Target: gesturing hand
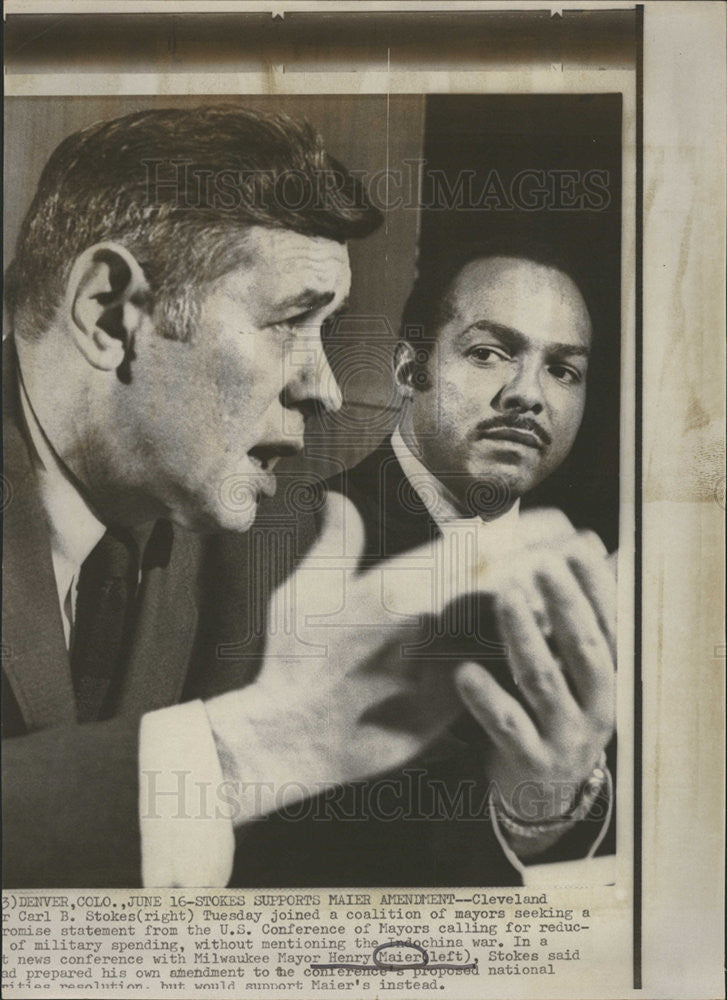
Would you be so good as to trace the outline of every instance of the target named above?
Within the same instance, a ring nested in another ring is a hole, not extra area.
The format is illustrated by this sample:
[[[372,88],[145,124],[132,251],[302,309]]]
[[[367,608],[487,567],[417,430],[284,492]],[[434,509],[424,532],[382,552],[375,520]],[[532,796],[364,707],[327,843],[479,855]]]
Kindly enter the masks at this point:
[[[462,710],[453,682],[452,665],[428,654],[433,618],[442,611],[443,596],[431,583],[443,561],[444,539],[359,574],[358,565],[364,546],[364,528],[356,508],[339,494],[329,495],[321,536],[302,564],[272,597],[264,662],[257,680],[249,687],[213,698],[206,705],[224,774],[238,794],[234,820],[239,823],[315,794],[326,787],[368,777],[404,764],[440,735]],[[407,656],[404,651],[419,646],[423,654]]]
[[[490,573],[485,587],[494,597],[493,610],[519,698],[503,690],[484,666],[471,661],[456,668],[456,683],[464,703],[489,736],[490,746],[486,763],[488,775],[506,812],[527,822],[546,821],[566,813],[583,781],[587,779],[613,732],[615,696],[615,643],[616,597],[615,576],[602,543],[593,533],[575,532],[562,520],[554,543],[552,531],[548,543],[528,545],[508,559],[508,567]],[[539,511],[527,515],[536,529]]]

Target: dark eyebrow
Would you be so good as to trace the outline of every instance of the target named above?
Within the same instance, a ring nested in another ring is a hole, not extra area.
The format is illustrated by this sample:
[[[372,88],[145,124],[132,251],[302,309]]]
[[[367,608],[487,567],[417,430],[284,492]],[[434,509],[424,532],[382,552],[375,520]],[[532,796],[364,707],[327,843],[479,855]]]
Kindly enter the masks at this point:
[[[519,330],[484,319],[475,322],[465,329],[459,337],[464,338],[471,330],[487,332],[497,337],[507,344],[517,347],[528,346],[528,338]],[[587,346],[561,342],[554,342],[546,345],[546,353],[552,357],[574,356],[589,357],[590,351]]]
[[[590,353],[589,347],[565,343],[553,343],[548,345],[548,353],[552,356],[577,356],[589,358]]]
[[[311,289],[306,289],[301,292],[282,301],[276,304],[274,308],[276,312],[283,312],[293,308],[297,308],[303,311],[313,311],[324,307],[335,299],[335,292],[331,291],[322,292]]]
[[[526,338],[517,330],[513,328],[484,319],[474,322],[462,332],[462,337],[473,330],[487,332],[499,337],[506,341],[512,341],[515,343],[524,343]]]

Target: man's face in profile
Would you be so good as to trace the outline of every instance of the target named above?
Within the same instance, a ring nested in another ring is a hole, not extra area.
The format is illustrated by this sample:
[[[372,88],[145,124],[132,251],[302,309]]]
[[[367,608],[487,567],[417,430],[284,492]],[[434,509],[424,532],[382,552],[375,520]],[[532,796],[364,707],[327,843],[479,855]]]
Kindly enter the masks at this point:
[[[317,405],[335,411],[340,405],[340,392],[326,361],[320,340],[321,324],[341,306],[349,291],[350,275],[347,247],[329,239],[307,237],[289,230],[252,227],[245,236],[246,262],[200,291],[192,335],[187,342],[166,340],[154,329],[136,341],[132,396],[124,405],[123,418],[132,425],[130,440],[137,442],[145,489],[172,519],[196,530],[246,530],[253,523],[260,495],[275,492],[274,467],[280,458],[302,449],[305,415]]]
[[[571,278],[551,267],[512,257],[490,257],[468,263],[453,281],[445,303],[444,318],[428,363],[429,387],[414,393],[412,408],[413,431],[425,466],[440,477],[465,507],[473,508],[478,484],[489,483],[508,490],[513,499],[527,492],[549,475],[569,454],[581,422],[585,401],[585,381],[592,326],[584,300]]]

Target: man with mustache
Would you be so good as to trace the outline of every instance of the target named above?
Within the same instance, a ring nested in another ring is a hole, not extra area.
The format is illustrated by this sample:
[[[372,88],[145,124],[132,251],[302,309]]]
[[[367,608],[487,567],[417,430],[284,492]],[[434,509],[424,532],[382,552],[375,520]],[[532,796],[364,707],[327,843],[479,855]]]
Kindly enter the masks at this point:
[[[443,495],[461,515],[478,515],[490,521],[517,509],[518,501],[554,471],[570,452],[583,416],[586,394],[586,377],[591,344],[591,322],[584,298],[571,277],[541,254],[488,251],[433,279],[427,271],[420,279],[407,304],[403,324],[406,337],[397,346],[395,374],[404,405],[396,441],[437,478]],[[479,485],[488,483],[500,486],[501,503],[480,506]]]
[[[504,242],[464,252],[458,259],[423,266],[405,308],[393,369],[402,407],[398,428],[375,452],[328,484],[354,501],[367,528],[362,566],[370,566],[436,537],[457,538],[459,556],[449,575],[467,575],[473,565],[486,566],[495,597],[485,616],[458,626],[472,661],[455,669],[456,687],[471,719],[454,728],[465,756],[427,769],[429,776],[445,773],[452,803],[467,776],[487,777],[491,816],[500,850],[489,843],[482,823],[430,823],[426,837],[420,823],[403,824],[396,836],[408,842],[408,857],[438,857],[440,884],[508,882],[524,863],[570,859],[592,854],[610,831],[612,784],[605,753],[613,734],[615,711],[615,584],[613,566],[600,540],[592,532],[579,532],[582,556],[576,561],[558,551],[567,520],[557,512],[533,525],[520,510],[521,499],[557,469],[571,451],[583,417],[593,324],[583,294],[563,263],[549,249]]]
[[[303,810],[283,811],[248,833],[234,882],[264,885],[504,885],[552,877],[543,867],[559,861],[572,864],[560,877],[582,882],[610,880],[608,855],[613,852],[613,740],[615,705],[615,578],[612,560],[595,534],[576,530],[559,510],[520,510],[521,500],[562,463],[574,444],[584,411],[593,326],[584,297],[565,266],[549,250],[510,242],[463,252],[458,258],[423,265],[406,305],[394,361],[395,380],[402,407],[397,428],[370,456],[328,482],[328,503],[342,492],[357,508],[363,540],[346,552],[364,572],[400,557],[400,573],[384,575],[384,600],[396,607],[395,583],[413,597],[428,586],[466,596],[430,627],[423,642],[399,646],[400,662],[414,684],[423,683],[429,669],[452,672],[460,701],[460,718],[404,768],[324,792]],[[444,543],[443,558],[430,578],[417,572],[422,545]],[[402,725],[406,706],[392,700],[388,718]],[[307,517],[288,509],[299,529]]]

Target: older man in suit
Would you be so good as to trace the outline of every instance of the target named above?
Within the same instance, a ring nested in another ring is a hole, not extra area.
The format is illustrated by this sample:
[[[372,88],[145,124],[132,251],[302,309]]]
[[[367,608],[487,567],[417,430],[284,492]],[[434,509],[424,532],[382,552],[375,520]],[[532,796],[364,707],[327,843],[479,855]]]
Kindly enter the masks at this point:
[[[350,281],[347,240],[372,232],[380,220],[357,181],[327,153],[310,126],[229,106],[144,112],[91,126],[67,138],[50,158],[22,228],[8,282],[12,333],[5,345],[5,484],[3,639],[3,872],[6,886],[222,885],[230,878],[235,830],[278,805],[257,795],[295,778],[298,789],[327,787],[403,763],[443,728],[431,704],[456,701],[450,680],[442,674],[403,693],[419,726],[400,730],[364,717],[404,682],[388,652],[398,626],[369,631],[363,643],[355,625],[327,633],[328,653],[301,666],[292,636],[278,631],[256,676],[236,679],[205,648],[209,623],[198,615],[204,589],[198,535],[223,530],[241,533],[251,527],[260,497],[274,492],[277,459],[300,450],[308,414],[340,406],[340,395],[322,349],[321,327],[344,304]],[[198,789],[211,788],[215,806],[234,800],[231,809],[206,811]],[[334,692],[344,709],[331,722],[328,709]],[[371,657],[383,665],[380,678],[366,673]],[[371,583],[350,580],[353,596]],[[300,198],[301,183],[313,196]]]

